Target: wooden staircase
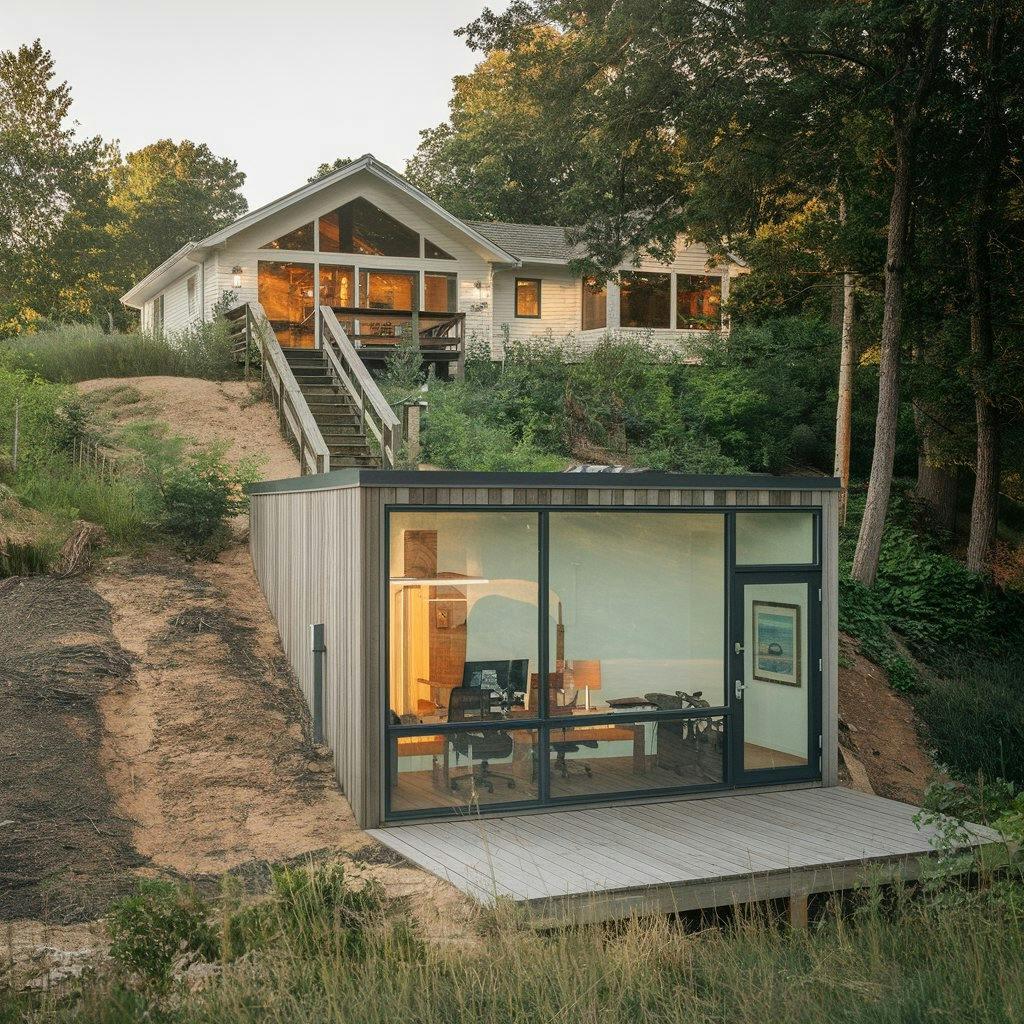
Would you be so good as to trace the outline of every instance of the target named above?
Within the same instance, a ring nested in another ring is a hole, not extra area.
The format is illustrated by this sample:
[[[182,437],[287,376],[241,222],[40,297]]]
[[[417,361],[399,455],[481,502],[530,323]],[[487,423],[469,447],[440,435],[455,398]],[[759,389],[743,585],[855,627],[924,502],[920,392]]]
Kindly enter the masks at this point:
[[[360,412],[352,398],[331,373],[324,350],[318,349],[281,348],[310,411],[329,450],[331,470],[349,467],[381,468],[381,458],[372,451],[367,439]]]

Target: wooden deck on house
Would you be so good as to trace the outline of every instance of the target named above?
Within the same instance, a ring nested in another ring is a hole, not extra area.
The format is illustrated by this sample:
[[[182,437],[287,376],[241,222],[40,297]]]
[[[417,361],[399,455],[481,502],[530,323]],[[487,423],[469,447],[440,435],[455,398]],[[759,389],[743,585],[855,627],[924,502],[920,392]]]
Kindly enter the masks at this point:
[[[421,823],[371,830],[369,835],[484,904],[502,896],[524,906],[538,927],[576,921],[610,920],[634,913],[668,913],[851,888],[868,879],[892,880],[918,877],[923,857],[933,853],[934,828],[914,825],[915,806],[835,787],[719,796],[708,798]],[[1000,841],[994,830],[972,825],[976,844]]]

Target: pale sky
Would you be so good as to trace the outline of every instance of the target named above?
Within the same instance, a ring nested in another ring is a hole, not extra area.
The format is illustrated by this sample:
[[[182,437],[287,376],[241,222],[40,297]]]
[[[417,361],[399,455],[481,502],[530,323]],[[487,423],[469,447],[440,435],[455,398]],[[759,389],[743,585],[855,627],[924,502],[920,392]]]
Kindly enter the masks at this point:
[[[245,0],[0,0],[0,51],[40,38],[55,58],[57,80],[67,80],[72,88],[73,113],[83,132],[118,140],[124,153],[163,137],[206,142],[217,155],[233,157],[247,176],[244,191],[252,209],[304,184],[320,162],[371,152],[399,171],[415,150],[420,129],[434,126],[446,117],[452,75],[468,71],[480,59],[452,31],[476,17],[485,5],[503,10],[507,0]]]

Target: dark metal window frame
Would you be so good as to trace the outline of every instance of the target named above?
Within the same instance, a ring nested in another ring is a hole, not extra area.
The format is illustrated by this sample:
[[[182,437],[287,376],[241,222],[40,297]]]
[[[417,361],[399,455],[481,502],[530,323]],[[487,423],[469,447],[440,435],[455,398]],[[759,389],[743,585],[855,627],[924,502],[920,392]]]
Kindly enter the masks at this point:
[[[516,319],[541,319],[542,315],[542,279],[531,277],[517,277],[514,278],[514,314]],[[537,302],[537,314],[523,314],[519,312],[519,287],[520,283],[536,284]]]
[[[768,777],[742,770],[742,748],[733,738],[734,719],[743,714],[731,686],[735,655],[733,647],[737,610],[745,581],[755,582],[758,576],[771,576],[794,582],[821,579],[821,508],[817,506],[665,506],[480,505],[424,505],[388,504],[384,509],[382,606],[383,638],[382,672],[379,682],[383,723],[381,755],[384,821],[458,817],[466,813],[462,807],[443,807],[396,811],[391,807],[391,737],[444,735],[459,732],[513,729],[538,732],[537,798],[480,805],[480,814],[502,814],[511,812],[685,795],[820,777],[821,760],[816,741],[821,727],[822,673],[817,671],[809,705],[809,752],[808,765],[793,769],[768,769]],[[723,781],[708,784],[632,790],[567,797],[550,796],[550,733],[554,719],[549,714],[549,686],[540,685],[539,715],[526,719],[499,719],[466,724],[430,723],[394,726],[390,720],[390,562],[392,513],[416,512],[485,513],[532,513],[538,519],[538,678],[546,681],[550,655],[548,587],[549,573],[548,520],[552,512],[664,515],[717,514],[723,517],[724,543],[724,607],[723,680],[725,705],[703,709],[674,709],[587,715],[587,725],[630,724],[687,719],[720,718],[724,720]],[[813,515],[814,565],[735,565],[735,515],[739,512],[764,512]],[[810,665],[820,652],[822,619],[819,604],[808,627]]]

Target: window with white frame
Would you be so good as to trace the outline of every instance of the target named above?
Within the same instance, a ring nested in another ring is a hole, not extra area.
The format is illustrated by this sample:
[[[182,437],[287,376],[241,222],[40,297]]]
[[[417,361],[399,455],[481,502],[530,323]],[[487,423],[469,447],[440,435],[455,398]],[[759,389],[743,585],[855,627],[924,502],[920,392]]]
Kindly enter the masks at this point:
[[[152,304],[151,323],[151,330],[154,335],[162,334],[164,326],[164,295],[162,294],[155,297]]]
[[[196,316],[198,312],[198,275],[194,274],[188,278],[186,283],[187,295],[187,304],[188,316],[191,318]]]

